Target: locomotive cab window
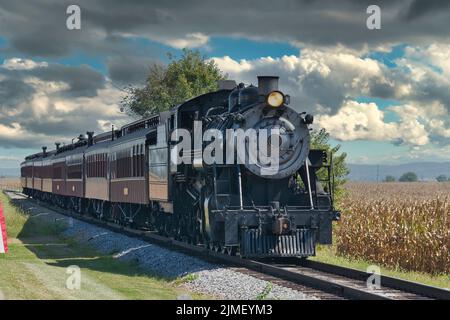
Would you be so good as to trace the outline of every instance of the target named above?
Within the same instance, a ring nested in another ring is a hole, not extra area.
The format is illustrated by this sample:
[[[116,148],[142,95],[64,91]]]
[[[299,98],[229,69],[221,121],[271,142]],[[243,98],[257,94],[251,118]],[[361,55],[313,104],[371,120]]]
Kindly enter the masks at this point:
[[[166,126],[163,124],[158,126],[154,140],[151,141],[155,143],[148,146],[149,153],[149,160],[148,158],[149,171],[150,199],[167,200],[168,196],[168,148],[166,138]]]

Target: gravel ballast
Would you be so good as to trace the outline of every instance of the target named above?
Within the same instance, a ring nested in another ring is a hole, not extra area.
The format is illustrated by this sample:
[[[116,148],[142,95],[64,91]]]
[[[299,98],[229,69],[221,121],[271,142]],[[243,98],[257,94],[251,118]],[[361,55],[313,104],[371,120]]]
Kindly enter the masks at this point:
[[[32,211],[36,214],[44,212],[51,214],[41,215],[37,218],[58,221],[67,219],[69,227],[62,233],[65,237],[73,239],[82,244],[90,245],[103,254],[111,254],[118,260],[137,262],[145,271],[163,277],[173,279],[188,276],[186,281],[180,282],[189,290],[214,296],[216,298],[245,300],[262,298],[269,299],[282,299],[293,300],[318,299],[315,297],[290,288],[280,286],[261,279],[232,270],[220,265],[207,262],[197,258],[150,243],[72,218],[67,217],[36,206]]]

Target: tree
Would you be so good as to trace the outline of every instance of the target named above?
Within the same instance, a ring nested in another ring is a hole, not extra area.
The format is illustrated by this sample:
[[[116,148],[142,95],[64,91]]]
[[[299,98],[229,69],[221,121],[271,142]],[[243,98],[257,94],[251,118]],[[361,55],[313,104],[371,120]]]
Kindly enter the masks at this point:
[[[136,117],[144,117],[151,114],[167,110],[171,107],[196,96],[209,92],[217,90],[217,86],[218,80],[226,79],[214,61],[209,61],[197,51],[184,49],[182,56],[177,60],[175,56],[168,54],[170,62],[167,66],[156,64],[150,66],[149,73],[146,84],[143,88],[128,87],[129,94],[123,98],[121,105],[129,115]]]
[[[437,181],[440,182],[444,182],[449,181],[449,180],[446,175],[442,174],[437,177],[436,178]]]
[[[332,153],[333,157],[333,163],[334,183],[333,187],[335,192],[335,199],[338,203],[344,192],[343,186],[347,181],[347,176],[350,171],[347,166],[345,161],[347,154],[344,152],[337,154],[341,147],[339,144],[333,147],[331,145],[329,141],[330,135],[326,130],[322,128],[321,130],[311,132],[311,138],[310,147],[313,149],[322,149],[327,150],[328,154]],[[321,169],[318,173],[319,179],[324,179],[326,174],[325,170]]]
[[[413,182],[418,181],[418,178],[416,173],[412,172],[407,172],[403,174],[399,179],[400,182]]]
[[[395,182],[396,180],[396,178],[395,177],[391,175],[387,175],[384,180],[384,182]]]

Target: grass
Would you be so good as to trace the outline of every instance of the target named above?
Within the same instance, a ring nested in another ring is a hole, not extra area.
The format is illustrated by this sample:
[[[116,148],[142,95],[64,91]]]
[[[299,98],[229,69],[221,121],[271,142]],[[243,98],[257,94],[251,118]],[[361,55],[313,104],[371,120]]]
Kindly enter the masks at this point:
[[[273,288],[273,284],[271,283],[269,283],[264,289],[261,293],[260,292],[256,298],[256,300],[266,300],[271,292]]]
[[[188,274],[186,275],[178,278],[174,280],[173,281],[174,284],[179,285],[186,283],[196,281],[194,280],[198,279],[198,275],[194,274]]]
[[[92,248],[87,246],[81,245],[63,237],[61,233],[65,227],[62,221],[52,223],[47,220],[36,217],[32,218],[10,203],[4,194],[0,192],[0,200],[3,205],[7,226],[9,250],[8,254],[0,256],[0,296],[9,299],[175,299],[179,296],[187,294],[195,299],[205,297],[187,291],[181,286],[182,282],[178,283],[169,279],[163,279],[144,272],[136,263],[119,261],[111,255],[102,255]],[[73,265],[79,266],[81,271],[81,285],[80,290],[70,290],[65,286],[69,275],[66,268]]]

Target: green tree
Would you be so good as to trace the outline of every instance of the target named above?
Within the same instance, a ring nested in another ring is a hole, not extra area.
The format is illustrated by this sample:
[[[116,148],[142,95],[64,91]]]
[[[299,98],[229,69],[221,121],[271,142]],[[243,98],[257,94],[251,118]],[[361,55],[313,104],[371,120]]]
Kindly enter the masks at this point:
[[[416,173],[412,172],[407,172],[403,174],[399,179],[400,182],[413,182],[418,181],[418,178]]]
[[[395,177],[391,175],[387,175],[384,180],[384,182],[395,182],[396,180],[396,178]]]
[[[344,185],[347,181],[347,177],[350,171],[345,162],[347,154],[343,152],[339,154],[339,151],[342,145],[331,146],[329,141],[330,137],[329,133],[323,128],[321,130],[312,132],[310,145],[312,149],[325,149],[328,153],[333,155],[333,163],[334,183],[333,187],[335,192],[335,200],[337,204],[338,204],[344,193]],[[326,173],[325,168],[319,170],[318,175],[320,179],[325,179]]]
[[[444,182],[449,181],[449,180],[446,175],[442,174],[437,177],[436,178],[437,181],[440,182]]]
[[[167,66],[156,64],[150,66],[148,77],[146,81],[146,85],[142,88],[128,87],[129,94],[122,99],[122,106],[129,115],[136,117],[144,117],[151,114],[167,110],[171,107],[196,96],[209,92],[217,90],[217,81],[227,78],[220,70],[213,60],[208,61],[206,57],[199,53],[201,52],[184,49],[182,56],[178,59],[169,53],[168,56],[170,61]]]

